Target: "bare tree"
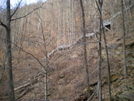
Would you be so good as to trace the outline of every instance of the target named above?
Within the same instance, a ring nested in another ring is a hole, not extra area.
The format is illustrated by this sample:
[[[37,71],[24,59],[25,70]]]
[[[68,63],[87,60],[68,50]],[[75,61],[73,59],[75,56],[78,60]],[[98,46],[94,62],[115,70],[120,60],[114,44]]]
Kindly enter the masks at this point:
[[[58,16],[58,20],[57,24],[58,22],[58,26],[57,39],[57,48],[60,44],[60,40],[61,32],[61,12],[60,3],[61,2],[57,1],[58,8],[59,8]]]
[[[11,43],[11,29],[10,28],[11,24],[10,26],[11,21],[10,6],[10,0],[7,0],[7,17],[6,32],[6,39],[7,43],[6,41],[7,55],[6,53],[7,57],[7,72],[8,82],[8,86],[9,92],[8,90],[9,96],[10,101],[15,101],[14,88],[13,82],[12,67],[12,58]]]
[[[126,35],[125,22],[124,8],[124,5],[123,0],[121,0],[122,14],[122,21],[123,35],[123,56],[124,70],[124,77],[125,81],[127,77],[127,73],[126,60],[126,40],[125,39]]]
[[[111,73],[110,72],[109,52],[108,52],[107,40],[106,40],[106,36],[103,28],[103,35],[104,35],[105,49],[106,50],[107,68],[108,69],[108,89],[109,89],[109,99],[110,99],[110,101],[112,101],[112,97],[111,97]],[[103,24],[103,23],[102,23]],[[103,26],[103,25],[102,26]]]
[[[84,7],[83,2],[84,1],[80,0],[80,4],[82,13],[82,22],[84,23],[82,23],[83,37],[84,49],[83,47],[84,51],[84,66],[86,70],[86,74],[87,78],[86,76],[87,82],[87,90],[88,98],[91,94],[90,93],[90,86],[89,73],[87,59],[87,52],[86,48],[87,48],[86,42],[86,38],[85,27],[85,18]]]
[[[102,12],[103,0],[99,0],[95,2],[97,3],[96,4],[99,11],[100,16],[100,20],[99,33],[100,34],[99,37],[98,50],[98,57],[99,55],[98,60],[98,73],[99,71],[98,76],[99,76],[98,79],[98,100],[101,101],[102,101],[102,87],[101,89],[102,84],[101,80],[102,80],[101,76],[102,72],[101,70],[102,62],[102,57],[101,44],[101,37],[102,31],[101,33],[101,28],[103,28],[102,24],[103,26],[102,22],[103,24],[102,17]]]
[[[69,45],[73,44],[72,43],[72,39],[71,35],[72,37],[71,26],[71,0],[68,0],[68,22],[67,20],[68,24],[68,29],[69,35],[68,39],[69,41]]]
[[[105,45],[106,57],[107,63],[108,77],[108,87],[109,93],[108,91],[109,95],[109,100],[112,101],[111,92],[111,76],[110,69],[111,71],[110,67],[109,56],[109,52],[107,44],[106,34],[104,28],[102,27],[106,26],[104,24],[103,18],[104,14],[101,12],[104,12],[100,9],[99,11],[103,14],[100,14],[100,19],[102,20],[100,24],[101,24],[101,29],[103,36]],[[110,1],[112,6],[113,7],[109,7],[112,9],[112,13],[114,13],[113,6],[113,2]],[[102,2],[103,2],[103,1],[102,0]],[[103,4],[102,5],[103,7]],[[99,9],[99,8],[98,7],[98,9]]]
[[[105,33],[104,29],[103,27],[102,31],[104,38],[105,47],[106,55],[107,62],[108,76],[108,85],[109,93],[109,97],[110,101],[112,101],[111,92],[111,79],[110,66],[109,57],[109,53],[108,49],[106,36]],[[101,26],[105,26],[103,24],[103,19],[101,15],[102,21],[101,25],[102,24]]]
[[[45,18],[43,22],[43,17],[42,19],[43,15],[42,13],[44,12],[42,10],[44,9],[40,9],[40,11],[38,15],[39,23],[39,32],[41,33],[43,41],[43,49],[45,57],[44,61],[44,65],[42,64],[43,73],[45,74],[44,81],[44,96],[45,94],[44,98],[45,96],[45,101],[49,100],[48,99],[47,95],[48,93],[48,81],[47,83],[48,77],[47,73],[48,67],[49,64],[48,63],[47,48],[46,34],[47,33],[43,33],[45,32],[43,27],[46,27],[47,18],[46,20],[47,17],[46,16],[48,11],[46,9],[44,17]]]
[[[11,101],[15,101],[14,87],[13,82],[12,66],[12,49],[11,34],[11,21],[14,21],[25,17],[32,13],[34,11],[40,8],[35,9],[27,14],[21,17],[20,17],[13,19],[13,17],[16,13],[20,5],[21,0],[19,3],[17,7],[13,12],[11,15],[10,0],[7,0],[6,3],[6,11],[7,9],[6,16],[6,24],[4,24],[0,19],[0,25],[4,27],[6,30],[6,59],[7,57],[6,62],[6,66],[8,81],[8,90],[9,100]]]

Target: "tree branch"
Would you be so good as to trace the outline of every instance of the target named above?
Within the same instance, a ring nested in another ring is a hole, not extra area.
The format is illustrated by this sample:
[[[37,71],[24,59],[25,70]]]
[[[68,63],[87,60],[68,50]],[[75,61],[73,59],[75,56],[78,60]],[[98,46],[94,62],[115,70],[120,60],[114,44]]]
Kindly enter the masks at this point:
[[[13,43],[16,47],[20,49],[24,52],[32,56],[41,66],[42,67],[43,67],[46,72],[45,66],[44,68],[43,64],[39,61],[39,59],[32,54],[26,51],[20,47]]]
[[[6,30],[7,28],[7,27],[0,19],[0,25],[3,26]]]
[[[17,6],[17,7],[13,13],[10,17],[12,18],[19,8],[22,1],[23,0],[20,0],[20,1]]]
[[[25,15],[14,19],[11,19],[11,21],[17,20],[28,16],[29,15],[33,12],[41,8],[44,3],[42,3],[42,5],[37,8],[34,9]]]
[[[100,9],[100,7],[97,1],[96,2],[97,7],[99,11],[100,12],[101,12]]]
[[[116,18],[117,17],[122,14],[122,11],[120,11],[118,12],[116,14],[115,13],[111,19],[110,17],[110,21]],[[125,9],[124,8],[123,12],[125,12],[134,7],[133,3],[132,5],[131,5]]]

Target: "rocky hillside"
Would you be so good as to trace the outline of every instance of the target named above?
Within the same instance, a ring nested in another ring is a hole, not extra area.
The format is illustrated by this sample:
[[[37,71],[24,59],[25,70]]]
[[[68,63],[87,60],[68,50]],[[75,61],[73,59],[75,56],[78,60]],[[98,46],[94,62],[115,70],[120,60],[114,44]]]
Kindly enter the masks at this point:
[[[48,0],[41,8],[36,10],[32,13],[24,18],[23,19],[12,22],[12,49],[13,57],[12,61],[13,65],[14,89],[16,98],[17,101],[44,101],[46,95],[49,101],[98,101],[98,38],[96,33],[98,33],[99,21],[99,16],[98,11],[93,1],[89,2],[85,0],[84,5],[86,17],[85,16],[86,23],[86,43],[87,57],[89,73],[91,95],[89,98],[87,95],[87,82],[86,68],[84,68],[84,51],[83,46],[85,42],[83,42],[83,33],[81,17],[82,17],[79,2],[78,0],[70,1],[69,5],[67,1]],[[134,101],[134,39],[134,22],[133,24],[134,16],[134,6],[131,0],[125,2],[124,13],[125,13],[126,41],[126,52],[127,80],[124,79],[123,59],[123,37],[122,18],[121,7],[119,2],[116,0],[112,3],[111,1],[105,1],[104,4],[103,16],[104,22],[104,28],[106,36],[107,41],[107,45],[109,53],[109,57],[111,70],[111,90],[113,101]],[[2,48],[0,50],[0,69],[1,67],[0,76],[0,101],[8,101],[8,95],[6,69],[6,57],[5,53],[4,40],[5,36],[3,33],[0,37],[1,37],[0,44]],[[102,35],[102,49],[102,59],[101,61],[102,65],[101,70],[102,68],[102,95],[103,101],[110,101],[108,92],[108,74],[106,54],[104,40],[104,35]],[[27,5],[19,8],[18,13],[12,18],[16,18],[20,16],[24,15],[43,4],[40,2],[36,4]],[[1,32],[4,33],[6,32],[0,27]]]

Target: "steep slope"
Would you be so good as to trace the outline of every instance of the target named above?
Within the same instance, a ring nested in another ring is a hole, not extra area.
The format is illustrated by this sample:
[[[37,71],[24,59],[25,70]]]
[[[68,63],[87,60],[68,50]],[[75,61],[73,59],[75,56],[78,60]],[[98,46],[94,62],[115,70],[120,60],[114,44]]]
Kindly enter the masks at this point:
[[[58,17],[58,13],[57,9],[52,9],[51,5],[50,5],[53,1],[49,0],[47,6],[43,6],[44,8],[40,10],[33,13],[27,17],[17,22],[19,27],[17,33],[19,33],[15,41],[20,48],[13,48],[13,65],[14,83],[15,89],[16,99],[20,101],[30,101],[34,100],[39,101],[44,101],[45,83],[45,74],[43,66],[41,66],[45,64],[45,61],[41,59],[44,57],[44,42],[43,35],[47,36],[46,37],[47,45],[47,53],[51,53],[48,57],[49,67],[47,68],[48,80],[48,91],[47,96],[50,101],[87,101],[87,96],[86,89],[87,91],[86,75],[86,71],[84,67],[83,50],[82,34],[80,18],[80,13],[82,12],[77,11],[80,7],[75,5],[76,21],[76,30],[74,35],[76,36],[73,41],[75,44],[69,45],[71,46],[65,45],[57,46],[57,33],[59,33],[57,29]],[[133,60],[134,56],[133,50],[134,52],[134,22],[133,24],[134,16],[134,11],[133,7],[130,9],[131,13],[131,19],[127,16],[126,23],[125,21],[127,34],[126,36],[127,62],[128,74],[127,81],[124,81],[123,67],[122,36],[122,22],[121,18],[120,7],[118,3],[116,5],[117,8],[114,15],[117,15],[113,19],[112,25],[110,30],[105,30],[108,44],[107,44],[109,52],[111,71],[111,82],[112,96],[115,101],[133,101],[134,89],[134,64]],[[90,101],[98,101],[97,95],[98,89],[97,85],[98,81],[98,45],[98,39],[94,36],[92,37],[87,37],[87,53],[89,73],[91,90],[92,94],[91,93]],[[104,101],[109,101],[108,88],[108,78],[106,60],[105,45],[102,40],[102,96]],[[87,28],[87,32],[93,33],[96,28],[97,30],[98,19],[95,19],[94,16],[98,17],[98,15],[93,15],[91,20],[88,19],[86,24]],[[6,74],[3,75],[4,80],[0,80],[1,85],[0,86],[1,91],[0,94],[1,95],[0,100],[4,101],[8,99],[7,93],[7,89],[5,85],[6,81]],[[105,11],[104,14],[104,20],[110,19],[109,13]],[[37,6],[34,4],[26,7],[29,11]],[[104,8],[108,10],[108,12],[110,8],[106,4],[111,4],[107,1],[106,3]],[[17,27],[13,27],[12,32],[14,32]],[[52,14],[56,20],[52,21]],[[79,2],[76,0],[74,4],[76,4]],[[62,39],[60,43],[65,43]],[[54,8],[58,8],[57,4]],[[69,34],[67,30],[65,34]],[[3,70],[0,74],[4,74]],[[92,6],[95,4],[93,2]],[[21,9],[23,12],[23,8],[21,8]],[[67,10],[64,9],[66,13]],[[63,35],[60,36],[63,38]],[[46,7],[47,9],[43,9]],[[42,34],[42,30],[44,31]],[[68,39],[68,37],[65,38]]]

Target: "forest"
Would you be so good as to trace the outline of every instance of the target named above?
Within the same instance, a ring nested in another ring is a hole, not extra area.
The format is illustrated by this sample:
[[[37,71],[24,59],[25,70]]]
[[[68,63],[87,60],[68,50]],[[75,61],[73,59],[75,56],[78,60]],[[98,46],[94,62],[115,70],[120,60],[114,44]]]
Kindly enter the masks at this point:
[[[0,6],[0,101],[134,101],[134,0],[45,0],[47,1],[39,0],[35,3],[27,4],[22,4],[24,0],[19,0],[13,8],[10,0],[5,0],[4,2],[0,1],[1,5]]]

